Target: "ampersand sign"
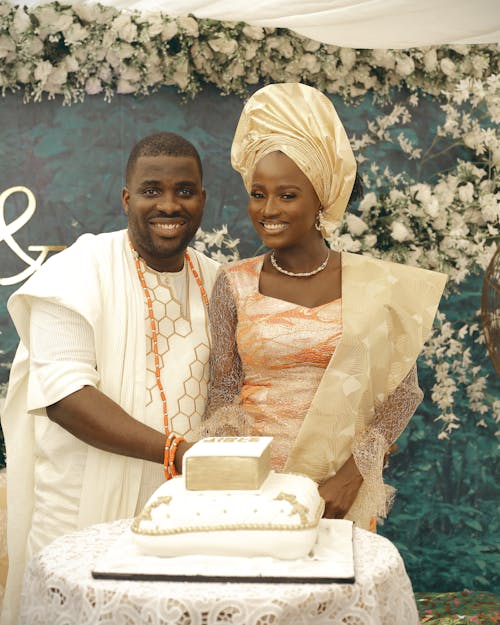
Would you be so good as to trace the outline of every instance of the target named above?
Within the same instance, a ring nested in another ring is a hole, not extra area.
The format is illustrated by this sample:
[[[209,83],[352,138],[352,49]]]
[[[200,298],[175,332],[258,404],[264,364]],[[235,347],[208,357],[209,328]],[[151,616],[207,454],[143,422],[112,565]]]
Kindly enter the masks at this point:
[[[24,280],[34,273],[43,263],[49,252],[54,251],[60,251],[67,246],[45,245],[36,245],[28,247],[28,251],[39,251],[40,253],[35,260],[25,252],[14,239],[13,235],[25,225],[30,220],[34,213],[36,208],[36,202],[35,197],[31,190],[23,186],[16,186],[8,189],[0,194],[0,244],[3,240],[15,254],[29,266],[16,275],[4,278],[0,278],[0,286],[5,286],[15,284]],[[27,206],[23,213],[10,223],[6,225],[4,210],[6,201],[10,195],[20,192],[26,195],[28,202]]]

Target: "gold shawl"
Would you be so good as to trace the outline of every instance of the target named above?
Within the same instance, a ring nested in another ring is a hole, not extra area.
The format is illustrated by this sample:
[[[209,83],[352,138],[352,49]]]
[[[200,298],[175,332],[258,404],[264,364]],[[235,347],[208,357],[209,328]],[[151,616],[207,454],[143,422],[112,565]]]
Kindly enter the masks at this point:
[[[285,467],[286,471],[306,474],[319,483],[335,473],[351,455],[354,439],[368,428],[378,407],[382,405],[400,384],[413,366],[430,332],[447,277],[441,273],[379,260],[350,253],[342,253],[342,337],[323,376]],[[365,481],[347,518],[354,517],[361,526],[367,526],[370,516],[383,513],[368,502],[380,501],[381,494],[370,493],[370,487]]]

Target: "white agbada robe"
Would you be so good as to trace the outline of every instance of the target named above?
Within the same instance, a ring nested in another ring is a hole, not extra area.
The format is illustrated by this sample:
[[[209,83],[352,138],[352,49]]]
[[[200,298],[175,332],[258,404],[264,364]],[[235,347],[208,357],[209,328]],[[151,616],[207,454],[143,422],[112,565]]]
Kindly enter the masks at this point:
[[[106,452],[85,444],[48,419],[44,407],[55,401],[30,367],[30,317],[34,301],[41,300],[63,307],[83,317],[92,330],[95,346],[95,372],[82,376],[78,366],[65,362],[61,364],[69,394],[86,384],[94,385],[139,421],[149,423],[146,394],[148,384],[143,290],[138,279],[134,260],[125,230],[101,235],[83,235],[71,247],[48,260],[9,300],[8,307],[21,340],[13,364],[2,419],[7,455],[7,490],[9,571],[2,613],[2,625],[13,625],[16,621],[25,561],[36,551],[59,534],[96,523],[135,516],[147,465],[144,461]],[[169,367],[168,357],[164,365],[168,403],[179,412],[183,404],[178,402],[185,390],[184,382],[189,375],[193,352],[208,354],[208,325],[205,307],[198,284],[192,279],[186,282],[189,324],[181,332],[182,336],[172,336],[169,347],[177,354]],[[190,256],[208,294],[212,288],[218,264],[190,248]],[[64,495],[51,493],[50,484],[52,479],[67,480],[68,488]],[[33,518],[47,518],[51,510],[56,511],[54,523],[37,524],[37,531],[29,536]],[[198,398],[195,419],[203,414],[205,397]],[[59,382],[55,371],[54,386]]]

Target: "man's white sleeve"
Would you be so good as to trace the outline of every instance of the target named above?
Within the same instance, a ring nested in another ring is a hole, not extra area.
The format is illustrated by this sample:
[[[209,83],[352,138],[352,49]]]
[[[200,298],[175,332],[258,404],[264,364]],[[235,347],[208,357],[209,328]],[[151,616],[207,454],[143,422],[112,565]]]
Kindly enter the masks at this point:
[[[28,389],[28,411],[45,414],[43,409],[87,385],[96,387],[100,378],[97,371],[93,331],[89,323],[78,313],[58,304],[36,298],[32,301],[30,324],[30,369]]]

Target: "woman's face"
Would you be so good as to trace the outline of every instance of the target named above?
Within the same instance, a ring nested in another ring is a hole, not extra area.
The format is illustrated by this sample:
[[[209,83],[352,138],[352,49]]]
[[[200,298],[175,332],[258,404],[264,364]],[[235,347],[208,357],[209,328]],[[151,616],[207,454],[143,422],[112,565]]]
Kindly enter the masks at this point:
[[[310,181],[295,163],[287,156],[281,152],[276,151],[262,158],[257,164],[253,176],[248,209],[250,218],[257,233],[267,247],[274,248],[283,248],[300,244],[306,244],[310,237],[322,237],[314,225],[320,206],[320,201]]]

